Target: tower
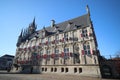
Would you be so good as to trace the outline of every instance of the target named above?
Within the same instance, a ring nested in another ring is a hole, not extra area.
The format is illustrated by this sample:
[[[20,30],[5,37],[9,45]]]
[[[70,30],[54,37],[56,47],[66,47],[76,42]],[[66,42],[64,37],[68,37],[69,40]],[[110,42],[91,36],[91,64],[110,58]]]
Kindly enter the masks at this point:
[[[35,18],[34,17],[33,21],[29,26],[29,31],[28,29],[29,34],[31,34],[35,32],[37,27],[35,22]]]

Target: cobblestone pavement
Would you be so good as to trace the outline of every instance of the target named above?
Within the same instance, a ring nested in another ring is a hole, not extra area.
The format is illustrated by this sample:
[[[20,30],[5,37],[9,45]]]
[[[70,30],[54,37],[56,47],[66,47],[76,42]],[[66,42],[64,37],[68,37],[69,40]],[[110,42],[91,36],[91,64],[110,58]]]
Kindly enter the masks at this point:
[[[47,74],[49,73],[43,74],[20,74],[10,73],[4,72],[0,72],[0,80],[103,80],[103,79],[92,77],[85,77],[77,75],[71,75],[57,74]],[[105,78],[104,80],[106,80]]]

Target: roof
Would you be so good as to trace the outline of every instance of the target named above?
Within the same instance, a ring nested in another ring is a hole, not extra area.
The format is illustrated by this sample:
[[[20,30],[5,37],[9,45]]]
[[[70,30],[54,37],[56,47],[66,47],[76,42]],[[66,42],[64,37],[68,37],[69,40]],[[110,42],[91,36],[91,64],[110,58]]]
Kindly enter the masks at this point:
[[[17,46],[19,46],[21,43],[27,41],[25,40],[30,40],[35,37],[37,38],[41,38],[52,35],[57,33],[61,33],[71,31],[81,27],[84,27],[89,25],[91,21],[90,22],[90,17],[89,13],[86,14],[73,19],[69,20],[56,24],[53,25],[53,27],[49,26],[47,27],[43,27],[43,29],[36,31],[35,32],[36,28],[35,21],[34,19],[32,23],[27,29],[27,30],[24,31],[26,32],[21,31],[21,33],[19,37],[18,38]],[[44,31],[45,35],[43,37],[42,35]],[[29,27],[32,27],[32,33],[31,30],[30,31],[31,28]],[[21,35],[22,33],[22,37]]]
[[[54,33],[53,34],[57,32],[55,31],[64,32],[65,32],[73,30],[79,28],[77,27],[81,27],[88,26],[90,23],[89,15],[87,14],[84,15],[67,21],[65,21],[54,25],[56,26],[54,27],[49,26],[45,28],[46,31],[50,33]],[[41,30],[36,31],[38,32],[38,34],[42,33],[43,29]]]
[[[13,57],[15,56],[6,54],[1,57],[8,57],[15,58]]]

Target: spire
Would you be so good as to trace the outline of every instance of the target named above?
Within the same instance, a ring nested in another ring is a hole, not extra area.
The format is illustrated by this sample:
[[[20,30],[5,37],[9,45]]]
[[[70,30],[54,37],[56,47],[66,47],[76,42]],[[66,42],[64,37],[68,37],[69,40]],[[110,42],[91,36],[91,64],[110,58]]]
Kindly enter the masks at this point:
[[[24,28],[23,31],[23,37],[25,37],[26,32]]]
[[[17,45],[16,43],[17,48],[21,43],[23,38],[23,29],[22,29],[20,34],[18,38]]]
[[[23,33],[23,29],[22,29],[19,37],[22,37]]]
[[[90,10],[88,4],[86,7],[86,10],[90,17]]]
[[[44,27],[43,25],[43,30],[46,31],[45,25]]]
[[[36,23],[35,22],[35,18],[34,16],[33,22],[29,25],[27,33],[28,32],[30,34],[34,33],[36,31],[37,27]]]
[[[35,26],[35,18],[34,16],[33,23]]]
[[[35,16],[33,20],[33,25],[35,31],[37,28],[37,26],[35,22]]]

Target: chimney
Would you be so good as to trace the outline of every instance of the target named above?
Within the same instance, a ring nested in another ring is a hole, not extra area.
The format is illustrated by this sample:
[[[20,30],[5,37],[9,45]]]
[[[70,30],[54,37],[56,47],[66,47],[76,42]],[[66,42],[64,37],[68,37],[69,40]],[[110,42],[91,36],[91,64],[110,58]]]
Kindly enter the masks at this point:
[[[55,20],[51,20],[51,27],[54,27],[55,25]]]

